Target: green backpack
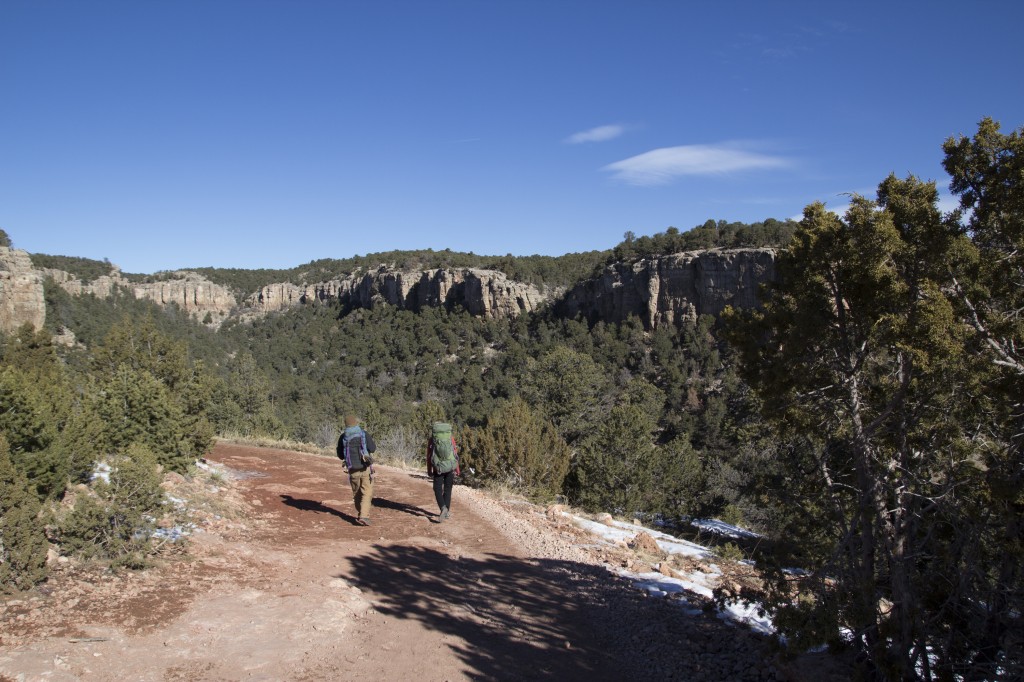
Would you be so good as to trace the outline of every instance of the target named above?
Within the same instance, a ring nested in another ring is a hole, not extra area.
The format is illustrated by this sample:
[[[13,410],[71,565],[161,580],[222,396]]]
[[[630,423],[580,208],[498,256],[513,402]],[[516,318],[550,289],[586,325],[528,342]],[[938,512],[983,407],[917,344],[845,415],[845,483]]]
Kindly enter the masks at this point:
[[[457,460],[452,435],[452,428],[450,424],[442,422],[434,422],[432,428],[432,441],[433,445],[431,458],[431,462],[434,472],[441,474],[447,473],[455,469],[457,465]]]

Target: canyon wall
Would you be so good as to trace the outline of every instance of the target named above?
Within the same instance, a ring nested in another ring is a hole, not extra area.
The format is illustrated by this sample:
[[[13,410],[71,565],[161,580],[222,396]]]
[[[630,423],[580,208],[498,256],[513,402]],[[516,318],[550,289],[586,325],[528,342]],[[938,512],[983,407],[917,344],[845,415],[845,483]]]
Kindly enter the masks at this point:
[[[369,272],[312,284],[277,283],[262,287],[239,304],[234,292],[193,272],[176,272],[173,279],[151,282],[133,282],[123,278],[118,270],[87,283],[62,270],[33,268],[28,253],[0,246],[0,331],[11,332],[27,322],[40,329],[45,321],[44,278],[50,278],[70,294],[109,297],[118,289],[161,305],[175,304],[198,320],[216,327],[235,314],[249,319],[301,305],[336,300],[347,306],[367,308],[383,304],[417,312],[428,307],[462,305],[470,314],[497,319],[511,319],[551,303],[558,314],[573,317],[582,316],[591,321],[619,322],[638,315],[647,329],[697,318],[701,314],[718,315],[726,306],[751,307],[759,305],[758,288],[775,277],[775,251],[771,249],[738,249],[680,253],[607,266],[601,274],[563,293],[512,280],[500,271],[469,268],[446,268],[423,271],[402,271],[384,266]]]
[[[177,304],[180,308],[198,320],[207,322],[216,326],[225,320],[237,306],[236,296],[228,289],[192,272],[182,271],[175,273],[173,279],[150,282],[134,282],[123,278],[116,269],[112,275],[99,277],[89,282],[83,282],[64,270],[44,269],[40,273],[45,277],[49,277],[71,295],[92,294],[102,299],[111,296],[116,289],[120,289],[139,299],[148,299],[160,305]]]
[[[759,306],[758,293],[761,285],[774,279],[776,252],[771,249],[732,249],[681,253],[642,260],[632,264],[618,263],[607,266],[600,276],[582,283],[571,289],[557,305],[558,312],[569,317],[582,316],[592,321],[620,322],[633,315],[640,317],[648,330],[664,324],[677,324],[684,320],[695,320],[701,314],[717,315],[729,305],[742,309]]]
[[[346,305],[367,308],[382,304],[392,305],[398,308],[417,311],[427,307],[462,305],[470,314],[498,319],[508,319],[535,310],[550,297],[532,285],[510,280],[500,271],[466,268],[408,272],[382,267],[375,271],[320,283],[301,285],[281,283],[266,286],[243,301],[246,308],[263,313],[274,312],[305,303],[337,300]]]
[[[29,254],[25,251],[0,246],[0,331],[11,334],[26,323],[38,330],[43,328],[45,320],[45,302],[43,284],[43,275],[33,267]]]

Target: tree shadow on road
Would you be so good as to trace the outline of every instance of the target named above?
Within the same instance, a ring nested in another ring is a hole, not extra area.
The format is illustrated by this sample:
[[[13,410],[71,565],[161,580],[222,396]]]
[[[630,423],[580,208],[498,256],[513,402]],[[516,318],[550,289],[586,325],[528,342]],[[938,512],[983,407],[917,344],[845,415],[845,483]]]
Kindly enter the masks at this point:
[[[452,557],[435,549],[404,546],[377,547],[368,555],[351,557],[352,574],[339,576],[362,589],[374,592],[377,611],[391,617],[420,620],[428,629],[452,636],[450,647],[469,668],[469,678],[496,680],[530,680],[545,679],[599,681],[644,678],[610,653],[614,648],[607,606],[599,596],[613,578],[602,569],[572,562],[549,560],[527,560],[493,553],[482,557]]]
[[[293,508],[303,511],[308,511],[318,513],[327,513],[341,518],[353,525],[360,525],[356,517],[352,516],[316,501],[305,499],[295,498],[290,495],[282,494],[281,497],[284,504]]]

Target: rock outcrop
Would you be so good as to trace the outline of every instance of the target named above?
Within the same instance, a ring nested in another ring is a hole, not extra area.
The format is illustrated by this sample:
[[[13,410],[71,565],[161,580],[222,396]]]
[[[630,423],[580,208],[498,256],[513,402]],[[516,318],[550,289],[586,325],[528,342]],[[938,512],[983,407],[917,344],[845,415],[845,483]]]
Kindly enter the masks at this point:
[[[550,297],[534,286],[510,280],[499,271],[468,268],[405,272],[382,266],[375,271],[342,279],[304,285],[285,283],[268,285],[245,300],[245,307],[264,313],[279,311],[299,304],[335,300],[354,307],[371,308],[376,305],[385,304],[416,311],[429,307],[462,305],[470,314],[498,319],[508,319],[535,310]]]
[[[161,305],[177,304],[180,308],[197,319],[219,326],[237,306],[235,295],[227,288],[212,282],[200,275],[187,271],[174,272],[174,278],[155,282],[133,282],[122,277],[116,269],[113,274],[99,277],[89,282],[83,282],[64,270],[46,269],[40,272],[72,295],[92,294],[100,298],[110,297],[117,288],[126,291],[138,299],[147,299]]]
[[[619,263],[607,266],[601,275],[580,284],[564,294],[510,279],[500,271],[471,268],[446,268],[422,271],[404,271],[386,266],[346,277],[312,284],[279,283],[265,286],[245,299],[239,306],[234,292],[193,272],[182,271],[163,281],[134,282],[122,277],[118,270],[85,283],[63,270],[34,270],[28,253],[0,246],[0,330],[10,332],[27,322],[40,329],[45,321],[44,278],[50,278],[70,294],[109,297],[118,289],[162,305],[175,304],[198,320],[217,327],[230,316],[255,317],[309,303],[336,301],[350,307],[369,308],[384,304],[415,312],[430,307],[462,305],[470,314],[496,319],[511,319],[553,302],[558,313],[571,317],[582,316],[592,321],[620,322],[638,315],[647,329],[694,319],[703,314],[718,315],[726,306],[749,307],[759,306],[759,286],[775,277],[775,251],[770,249],[744,249],[681,253],[643,260],[633,264]]]
[[[43,285],[43,277],[40,272],[34,269],[29,254],[21,250],[0,246],[0,332],[11,333],[27,323],[33,326],[36,330],[42,329],[45,321],[45,301]]]
[[[718,315],[727,306],[746,308],[760,306],[758,295],[760,285],[775,278],[775,251],[771,249],[736,249],[681,253],[643,260],[633,264],[618,263],[607,266],[600,276],[583,283],[570,290],[558,305],[558,311],[570,317],[582,316],[593,321],[620,322],[631,316],[639,316],[648,330],[664,324],[677,324],[685,320],[695,320],[701,314]]]

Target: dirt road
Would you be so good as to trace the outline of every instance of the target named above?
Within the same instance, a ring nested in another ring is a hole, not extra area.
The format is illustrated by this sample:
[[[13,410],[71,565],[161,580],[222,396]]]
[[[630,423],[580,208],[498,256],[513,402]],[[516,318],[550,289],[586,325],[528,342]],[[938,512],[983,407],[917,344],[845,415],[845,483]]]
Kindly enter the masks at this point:
[[[763,656],[762,642],[714,618],[683,618],[673,605],[647,599],[597,565],[565,558],[566,552],[539,553],[506,527],[473,491],[456,487],[451,520],[439,524],[430,484],[424,475],[379,466],[371,527],[358,526],[339,461],[332,458],[219,443],[209,459],[226,467],[238,481],[223,487],[222,495],[237,495],[241,518],[217,523],[194,534],[189,558],[149,571],[111,576],[70,568],[34,594],[7,601],[0,610],[0,680],[423,680],[516,680],[773,679],[775,673]],[[548,528],[548,542],[571,543],[571,534]]]

